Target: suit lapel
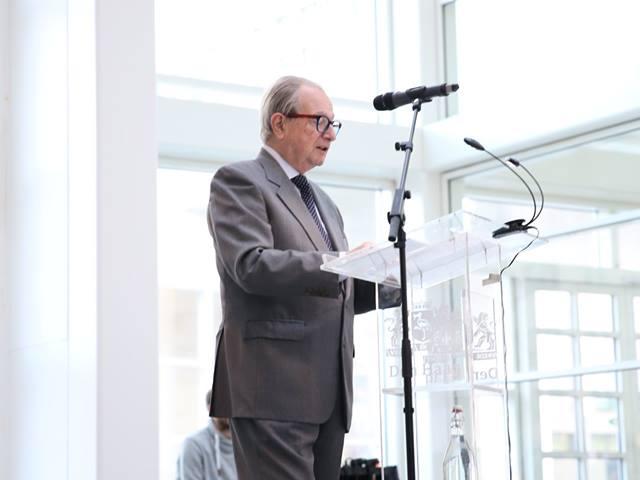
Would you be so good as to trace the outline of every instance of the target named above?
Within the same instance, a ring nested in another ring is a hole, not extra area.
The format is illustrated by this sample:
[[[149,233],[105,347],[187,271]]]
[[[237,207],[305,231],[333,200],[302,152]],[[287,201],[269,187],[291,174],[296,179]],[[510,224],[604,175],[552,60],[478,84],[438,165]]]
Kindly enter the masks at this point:
[[[326,245],[315,223],[301,197],[295,185],[290,181],[285,173],[282,169],[266,150],[261,149],[257,159],[264,169],[267,180],[274,186],[276,194],[296,219],[303,229],[309,239],[313,244],[317,250],[322,251],[326,250]]]

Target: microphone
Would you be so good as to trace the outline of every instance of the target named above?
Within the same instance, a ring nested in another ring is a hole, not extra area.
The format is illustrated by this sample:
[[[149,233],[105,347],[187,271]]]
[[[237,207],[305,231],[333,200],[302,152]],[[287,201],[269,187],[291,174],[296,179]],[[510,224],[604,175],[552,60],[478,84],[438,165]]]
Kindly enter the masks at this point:
[[[474,139],[465,136],[464,141],[465,143],[473,148],[478,150],[481,151],[485,151],[485,149],[479,142]]]
[[[535,196],[528,184],[513,168],[520,166],[524,167],[521,163],[514,159],[510,158],[509,162],[516,167],[510,167],[505,161],[488,150],[476,140],[466,136],[463,141],[468,145],[477,150],[486,152],[492,157],[501,163],[520,179],[531,195],[534,210],[532,218],[527,222],[523,219],[516,219],[505,222],[504,226],[493,231],[493,238],[500,238],[515,233],[525,231],[529,228],[535,228],[528,226],[538,218],[544,204],[544,196],[538,182],[529,171],[525,169],[529,175],[533,178],[539,189],[542,196],[542,205],[539,213],[538,211]]]
[[[393,110],[401,106],[412,103],[414,100],[419,99],[423,102],[431,101],[432,97],[443,96],[447,96],[451,93],[456,92],[459,88],[459,84],[454,84],[448,85],[447,83],[432,87],[421,86],[412,88],[402,92],[390,92],[376,96],[373,100],[373,105],[375,109],[380,111]]]

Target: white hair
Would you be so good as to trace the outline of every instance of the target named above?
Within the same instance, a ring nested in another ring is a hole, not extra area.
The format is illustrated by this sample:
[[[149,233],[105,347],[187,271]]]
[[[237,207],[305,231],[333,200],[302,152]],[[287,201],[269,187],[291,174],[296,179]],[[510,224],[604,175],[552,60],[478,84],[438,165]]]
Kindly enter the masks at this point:
[[[298,102],[298,92],[301,86],[309,86],[323,90],[320,86],[309,80],[301,77],[291,76],[284,76],[277,80],[264,96],[261,112],[261,134],[262,141],[266,143],[273,133],[271,122],[271,118],[274,113],[281,113],[285,115],[295,113]]]

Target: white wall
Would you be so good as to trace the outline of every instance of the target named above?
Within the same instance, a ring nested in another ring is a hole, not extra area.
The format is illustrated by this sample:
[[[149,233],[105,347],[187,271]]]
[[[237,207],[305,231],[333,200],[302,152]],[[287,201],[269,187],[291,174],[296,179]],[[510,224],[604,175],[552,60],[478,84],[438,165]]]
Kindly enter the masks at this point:
[[[152,0],[2,0],[0,7],[0,32],[8,32],[9,46],[0,38],[0,66],[10,67],[7,154],[1,156],[6,174],[6,219],[0,213],[0,225],[6,226],[8,335],[0,330],[0,339],[8,338],[8,363],[0,359],[0,379],[9,378],[9,408],[0,411],[0,432],[9,431],[0,441],[0,477],[15,480],[40,478],[81,480],[158,478],[157,380],[157,315],[155,226],[156,208],[155,91]],[[7,89],[5,76],[0,76],[0,93]],[[4,136],[0,136],[0,148],[5,148]],[[8,387],[0,382],[0,395]],[[1,62],[8,52],[8,65]],[[8,417],[9,428],[1,428]]]

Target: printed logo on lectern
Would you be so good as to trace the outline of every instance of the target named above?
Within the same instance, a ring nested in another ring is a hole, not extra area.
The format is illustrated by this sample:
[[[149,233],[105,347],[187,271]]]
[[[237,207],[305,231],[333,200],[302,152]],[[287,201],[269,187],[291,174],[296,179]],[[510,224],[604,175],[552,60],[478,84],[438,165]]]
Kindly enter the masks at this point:
[[[472,345],[473,359],[476,360],[496,359],[496,343],[495,320],[485,312],[481,312],[477,315],[472,317],[473,321],[473,332]]]
[[[493,299],[485,295],[473,293],[470,304],[474,306],[473,313],[463,318],[463,311],[447,304],[435,305],[429,300],[414,304],[409,316],[414,375],[418,384],[444,384],[456,382],[492,381],[498,378],[499,372],[497,361],[499,348]],[[401,374],[401,364],[402,327],[401,308],[386,310],[383,325],[386,363],[385,368],[387,378],[397,380]]]
[[[423,355],[434,356],[444,355],[462,351],[463,348],[460,317],[458,313],[452,311],[445,306],[434,307],[431,303],[416,304],[410,315],[410,336],[414,355],[419,353]],[[402,322],[401,313],[399,309],[384,319],[385,333],[386,356],[393,357],[401,355],[402,330]]]

